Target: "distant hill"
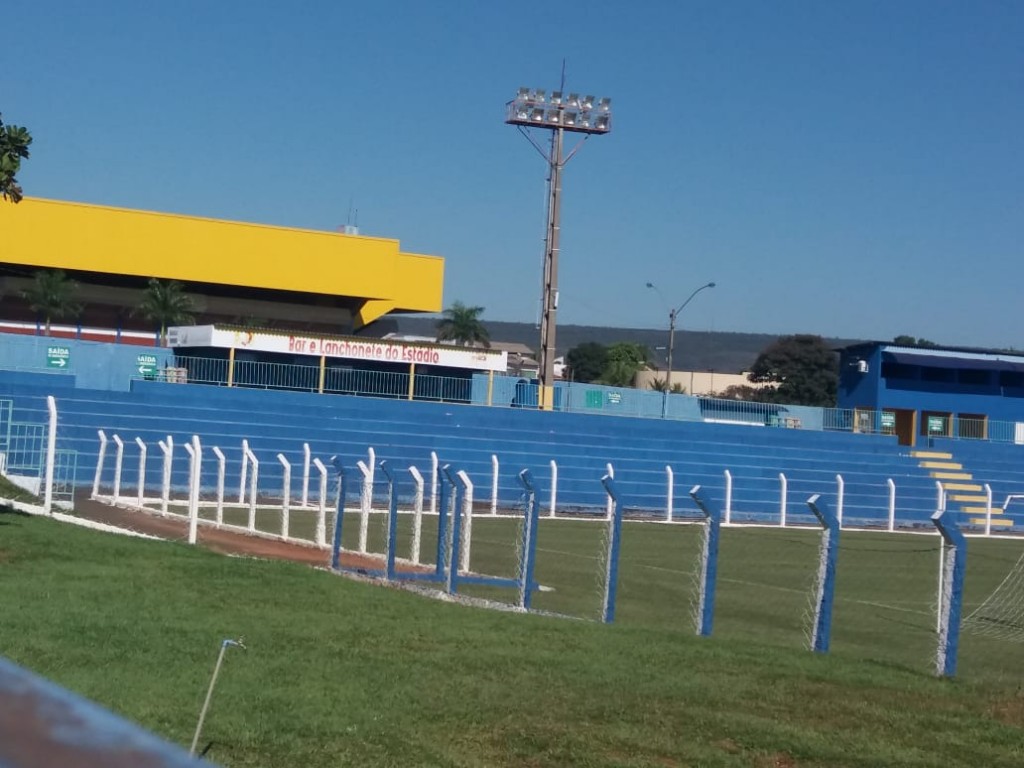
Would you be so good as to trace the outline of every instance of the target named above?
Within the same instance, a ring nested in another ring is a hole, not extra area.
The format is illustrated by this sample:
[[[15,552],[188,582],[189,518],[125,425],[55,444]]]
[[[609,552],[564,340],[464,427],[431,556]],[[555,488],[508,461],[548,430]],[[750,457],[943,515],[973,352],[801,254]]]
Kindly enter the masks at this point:
[[[712,371],[727,373],[739,373],[749,370],[759,354],[781,336],[770,334],[691,331],[682,330],[675,333],[673,364],[675,370]],[[557,330],[557,351],[560,356],[583,342],[597,342],[605,345],[621,341],[645,344],[651,352],[652,361],[657,369],[666,367],[668,329],[639,329],[559,324]],[[417,336],[434,336],[437,318],[413,316],[389,316],[370,325],[358,334],[379,337],[392,333]],[[539,330],[534,324],[498,321],[484,321],[493,341],[522,343],[536,351],[539,346]],[[831,346],[838,347],[854,343],[859,340],[825,339]]]

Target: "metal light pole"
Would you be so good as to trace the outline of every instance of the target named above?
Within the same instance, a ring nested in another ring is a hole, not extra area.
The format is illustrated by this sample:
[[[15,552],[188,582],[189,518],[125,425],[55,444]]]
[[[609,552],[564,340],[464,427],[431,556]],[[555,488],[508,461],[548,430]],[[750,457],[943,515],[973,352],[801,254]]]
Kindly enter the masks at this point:
[[[540,387],[538,407],[550,411],[554,404],[554,363],[556,352],[556,316],[558,304],[558,270],[562,173],[566,165],[591,135],[609,133],[611,126],[611,99],[573,94],[564,95],[563,90],[553,91],[549,98],[544,90],[521,87],[513,101],[508,102],[505,122],[516,126],[548,163],[548,198],[542,292],[542,306],[539,371]],[[528,126],[552,131],[550,150],[546,152],[527,131]],[[584,136],[568,155],[564,154],[564,132],[580,133]]]
[[[672,384],[674,337],[676,324],[676,320],[679,314],[693,299],[696,295],[705,289],[717,286],[714,282],[710,282],[694,290],[689,296],[678,308],[670,309],[669,314],[669,340],[667,360],[666,392],[670,391]],[[661,295],[654,283],[648,282],[647,287],[653,289]]]

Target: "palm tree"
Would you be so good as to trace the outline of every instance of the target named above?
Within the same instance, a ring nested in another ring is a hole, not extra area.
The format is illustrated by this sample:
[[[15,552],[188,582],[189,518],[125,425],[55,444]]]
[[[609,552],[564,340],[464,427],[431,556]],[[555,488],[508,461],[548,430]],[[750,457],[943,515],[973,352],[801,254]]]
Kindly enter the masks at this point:
[[[137,309],[145,318],[159,324],[161,346],[165,346],[167,339],[167,327],[172,325],[187,324],[193,321],[194,306],[191,298],[184,291],[184,286],[176,280],[162,281],[151,277],[142,300]]]
[[[457,301],[443,312],[444,317],[437,322],[437,341],[452,341],[464,346],[473,346],[480,344],[486,348],[490,348],[489,333],[479,317],[484,311],[483,307],[471,307]]]
[[[659,378],[655,377],[649,384],[649,389],[660,392],[668,392],[672,394],[686,394],[685,386],[675,381],[669,389],[666,378]]]
[[[79,285],[61,270],[40,270],[35,272],[33,285],[23,292],[23,296],[28,302],[31,309],[44,319],[45,326],[45,336],[51,336],[51,320],[67,317],[75,317],[80,314],[83,306],[73,299]]]
[[[28,130],[23,127],[9,124],[5,126],[0,118],[0,197],[7,199],[14,203],[18,203],[22,198],[22,188],[18,183],[15,175],[20,170],[21,160],[29,157],[30,153],[28,149],[32,142],[32,138]]]

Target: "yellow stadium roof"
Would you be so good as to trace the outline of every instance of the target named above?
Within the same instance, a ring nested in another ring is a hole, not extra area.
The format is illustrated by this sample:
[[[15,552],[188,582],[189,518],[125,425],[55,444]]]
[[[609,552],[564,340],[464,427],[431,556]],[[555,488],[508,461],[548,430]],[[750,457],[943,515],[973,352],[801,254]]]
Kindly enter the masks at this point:
[[[351,314],[352,326],[357,329],[392,311],[436,312],[441,310],[444,261],[440,257],[400,252],[399,240],[210,219],[27,197],[19,204],[0,203],[0,230],[3,241],[0,263],[113,275],[180,280],[194,290],[196,283],[346,299],[342,304]]]

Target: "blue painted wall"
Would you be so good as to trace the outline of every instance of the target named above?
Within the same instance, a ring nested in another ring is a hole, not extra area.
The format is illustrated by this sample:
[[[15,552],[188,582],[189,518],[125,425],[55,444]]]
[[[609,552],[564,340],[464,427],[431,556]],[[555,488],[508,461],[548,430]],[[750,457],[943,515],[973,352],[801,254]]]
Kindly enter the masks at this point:
[[[133,345],[126,345],[70,339],[61,339],[42,336],[25,336],[13,334],[0,334],[0,369],[11,371],[45,371],[53,375],[73,375],[78,386],[88,389],[129,391],[132,376],[138,376],[138,359],[140,355],[152,356],[156,358],[158,368],[162,368],[174,358],[171,350],[164,348]],[[47,350],[51,347],[61,347],[68,350],[67,364],[61,368],[49,367]]]

